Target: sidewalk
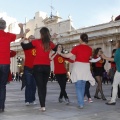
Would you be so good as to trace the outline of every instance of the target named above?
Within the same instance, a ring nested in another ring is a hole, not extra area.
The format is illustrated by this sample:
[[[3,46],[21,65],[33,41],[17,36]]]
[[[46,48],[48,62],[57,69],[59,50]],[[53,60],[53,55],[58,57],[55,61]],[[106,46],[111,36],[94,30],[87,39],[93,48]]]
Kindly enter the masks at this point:
[[[7,85],[7,93],[6,104],[6,108],[4,113],[0,113],[0,120],[120,120],[120,99],[117,99],[117,103],[116,106],[109,106],[105,105],[105,101],[93,99],[94,102],[92,103],[85,102],[85,106],[84,109],[78,109],[77,107],[77,103],[75,91],[74,84],[68,83],[67,86],[67,92],[69,96],[71,102],[70,105],[65,105],[65,103],[58,103],[59,86],[58,85],[56,82],[50,83],[52,82],[48,82],[48,91],[46,103],[46,109],[47,111],[43,113],[39,110],[40,106],[39,105],[38,96],[37,99],[37,105],[25,106],[24,99],[24,90],[22,91],[20,91],[21,83],[17,82],[13,82]],[[110,93],[111,85],[103,85],[104,93],[107,99],[110,99]],[[95,91],[95,87],[91,87],[91,95],[93,98]]]

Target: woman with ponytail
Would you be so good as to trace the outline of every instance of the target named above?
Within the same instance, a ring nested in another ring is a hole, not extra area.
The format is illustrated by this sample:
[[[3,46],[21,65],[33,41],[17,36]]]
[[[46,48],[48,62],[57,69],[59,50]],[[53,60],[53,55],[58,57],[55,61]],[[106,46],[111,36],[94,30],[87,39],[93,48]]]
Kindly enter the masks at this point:
[[[55,53],[53,53],[50,57],[51,61],[52,59],[54,63],[54,73],[59,84],[61,90],[60,93],[58,100],[61,104],[63,101],[63,96],[65,99],[66,104],[69,104],[69,100],[66,90],[67,75],[67,71],[65,67],[65,61],[68,61],[72,63],[75,62],[73,60],[66,58],[63,57],[58,54],[57,51],[60,50],[63,54],[64,52],[63,53],[63,48],[62,44],[57,44],[55,48],[54,49]]]
[[[44,27],[42,29],[41,27],[40,33],[41,37],[40,39],[36,39],[29,43],[25,44],[24,43],[24,48],[29,49],[34,47],[37,50],[33,53],[36,55],[34,61],[33,66],[34,64],[33,72],[36,82],[36,84],[38,88],[38,94],[41,107],[41,111],[43,112],[46,111],[45,106],[46,97],[47,89],[47,84],[50,73],[50,63],[49,54],[52,48],[53,50],[55,46],[51,41],[51,36],[48,28]]]
[[[71,79],[74,84],[75,82],[75,85],[78,101],[79,108],[82,109],[84,105],[84,94],[86,81],[91,81],[89,82],[93,85],[95,85],[95,81],[93,77],[92,76],[90,69],[90,65],[89,60],[91,58],[92,54],[92,48],[87,45],[88,41],[88,35],[86,33],[82,33],[80,36],[80,45],[74,47],[70,53],[66,54],[61,53],[60,49],[59,51],[58,49],[58,53],[63,57],[69,58],[73,56],[74,54],[76,57],[72,71],[71,75]]]

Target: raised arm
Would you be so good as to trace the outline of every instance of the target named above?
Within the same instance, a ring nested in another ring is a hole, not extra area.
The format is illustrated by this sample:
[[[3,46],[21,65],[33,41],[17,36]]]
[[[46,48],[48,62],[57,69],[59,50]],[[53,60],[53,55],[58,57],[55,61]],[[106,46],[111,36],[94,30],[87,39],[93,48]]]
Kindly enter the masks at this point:
[[[24,37],[23,25],[24,24],[20,23],[18,25],[20,28],[20,33],[18,34],[16,34],[16,39],[18,39]]]
[[[28,29],[25,29],[24,35],[22,39],[21,38],[20,42],[24,42],[24,41],[29,39],[26,38],[26,34],[30,31],[29,27]]]
[[[22,48],[25,50],[31,49],[34,48],[34,47],[31,42],[27,43],[24,43],[24,42],[26,39],[26,35],[30,30],[31,29],[26,29],[24,33],[24,35],[23,39],[20,40]]]

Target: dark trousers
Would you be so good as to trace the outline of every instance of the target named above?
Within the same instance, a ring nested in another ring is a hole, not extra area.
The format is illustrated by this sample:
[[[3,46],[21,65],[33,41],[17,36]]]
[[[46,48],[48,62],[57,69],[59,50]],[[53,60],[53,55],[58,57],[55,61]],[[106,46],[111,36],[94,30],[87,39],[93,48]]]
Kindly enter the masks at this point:
[[[118,85],[118,98],[120,98],[120,85]]]
[[[88,82],[87,80],[85,87],[85,92],[84,96],[87,96],[89,100],[90,97],[91,99],[90,90],[89,92],[90,86],[89,80]]]
[[[46,96],[47,90],[47,84],[50,73],[50,66],[48,65],[35,65],[34,68],[34,75],[36,82],[36,84],[38,88],[38,94],[41,107],[45,107]]]
[[[9,71],[10,69],[10,65],[8,65],[0,64],[0,109],[4,109],[5,107],[6,91],[6,86],[8,78]]]
[[[57,80],[59,84],[61,90],[60,93],[59,98],[61,98],[62,99],[64,95],[65,100],[66,99],[68,98],[65,88],[66,90],[66,85],[67,79],[66,74],[55,74]]]
[[[25,102],[30,102],[30,103],[34,101],[35,101],[36,85],[36,83],[34,77],[32,73],[32,69],[28,68],[29,67],[24,67],[24,72],[25,86],[26,86],[25,91]]]
[[[103,77],[102,80],[102,81],[104,84],[107,83],[107,85],[109,81],[107,77]]]

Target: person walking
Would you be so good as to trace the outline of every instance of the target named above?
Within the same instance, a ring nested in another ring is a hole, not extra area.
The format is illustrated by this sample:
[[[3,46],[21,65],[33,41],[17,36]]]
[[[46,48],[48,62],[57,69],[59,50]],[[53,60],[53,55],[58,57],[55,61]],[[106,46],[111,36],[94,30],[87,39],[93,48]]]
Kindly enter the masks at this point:
[[[116,70],[116,65],[114,61],[109,61],[110,65],[111,63],[111,69],[110,67],[109,73],[111,84],[113,84],[113,81]],[[117,49],[113,49],[112,51],[112,55],[111,58],[114,58],[116,50]]]
[[[78,101],[79,108],[82,109],[84,106],[84,97],[85,87],[86,81],[91,81],[89,82],[93,85],[95,85],[95,81],[92,75],[90,70],[90,66],[89,59],[91,58],[92,54],[92,48],[87,45],[88,41],[88,35],[86,33],[82,33],[80,36],[80,45],[75,46],[70,53],[66,54],[61,53],[60,49],[58,52],[60,56],[61,55],[63,57],[69,58],[73,56],[74,54],[76,57],[72,71],[71,75],[71,79],[74,84],[75,82],[75,85]]]
[[[116,50],[114,58],[111,58],[107,57],[103,54],[101,55],[103,59],[105,59],[109,61],[115,62],[116,66],[116,71],[114,76],[113,85],[112,97],[110,101],[105,104],[110,105],[115,105],[116,104],[116,100],[118,91],[118,86],[120,83],[120,41],[119,39],[116,43]]]
[[[24,47],[24,49],[30,49],[34,47],[36,50],[36,54],[33,65],[34,65],[33,69],[33,73],[36,81],[36,84],[38,88],[38,93],[41,109],[39,109],[43,112],[47,111],[46,110],[45,105],[46,98],[47,88],[47,84],[50,73],[50,60],[49,55],[52,48],[53,50],[55,46],[51,40],[51,36],[48,28],[44,27],[43,26],[40,30],[40,34],[41,38],[40,39],[36,39],[32,41],[29,43],[23,45]]]
[[[90,83],[91,82],[87,81],[85,86],[85,90],[84,97],[87,96],[88,100],[89,103],[93,103],[93,101],[90,94]],[[83,101],[88,101],[86,99]]]
[[[110,65],[111,63],[111,69],[110,67],[109,73],[111,84],[113,84],[114,77],[116,70],[116,65],[114,61],[109,61]],[[112,55],[111,58],[114,58],[116,50],[117,49],[113,49],[112,51]],[[118,85],[118,98],[120,98],[120,85]],[[111,97],[112,95],[113,87],[112,86],[111,93]]]
[[[6,85],[8,78],[8,76],[10,68],[10,42],[15,41],[15,40],[24,36],[23,33],[23,24],[18,24],[20,28],[20,34],[14,34],[7,32],[4,31],[6,27],[6,21],[2,19],[0,19],[0,50],[1,48],[0,53],[0,112],[4,112],[5,108],[6,91]]]
[[[12,74],[10,69],[9,71],[8,80],[8,82],[9,84],[12,80],[13,82],[13,72]],[[16,55],[16,51],[10,50],[10,58],[14,57]]]
[[[25,81],[25,102],[26,106],[29,106],[31,104],[36,105],[35,99],[36,100],[35,96],[36,92],[36,83],[35,79],[33,75],[33,64],[36,54],[36,50],[35,48],[29,49],[25,50],[27,49],[24,49],[24,44],[22,43],[22,39],[21,41],[21,45],[23,49],[25,55],[24,70],[24,74],[23,72],[24,77],[23,77]],[[36,38],[32,35],[31,34],[28,38],[28,42],[30,42]]]
[[[54,63],[54,73],[57,80],[59,84],[61,90],[60,93],[58,100],[61,104],[63,101],[63,96],[65,99],[66,104],[69,104],[69,100],[66,90],[67,75],[67,71],[65,67],[65,61],[68,61],[73,63],[74,61],[70,59],[67,59],[61,56],[56,52],[58,51],[62,51],[60,52],[64,53],[63,50],[63,46],[61,44],[57,44],[55,48],[54,49],[55,53],[53,53],[50,57],[51,61],[52,59]]]
[[[102,99],[98,96],[99,91],[101,94],[101,96],[103,100],[107,100],[106,99],[103,93],[102,86],[102,78],[104,70],[104,67],[105,61],[106,60],[102,59],[101,60],[95,63],[94,62],[94,66],[93,70],[94,76],[96,80],[97,84],[96,90],[94,98],[98,99]],[[102,52],[103,53],[101,48],[96,48],[96,50],[94,52],[93,58],[95,59],[101,56]]]

